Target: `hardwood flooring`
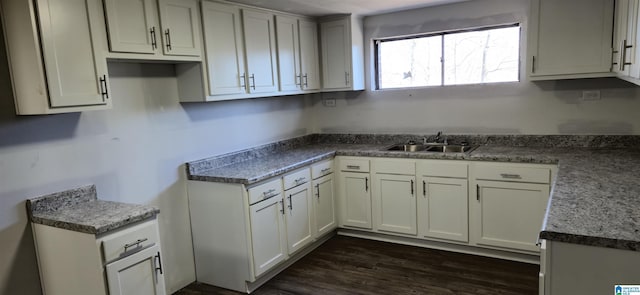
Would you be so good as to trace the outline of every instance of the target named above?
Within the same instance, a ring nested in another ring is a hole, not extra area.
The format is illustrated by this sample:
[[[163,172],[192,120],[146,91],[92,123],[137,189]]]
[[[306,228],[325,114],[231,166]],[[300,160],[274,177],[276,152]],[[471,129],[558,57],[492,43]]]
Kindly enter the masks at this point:
[[[336,236],[282,272],[253,293],[257,295],[272,294],[408,294],[519,294],[537,294],[539,265],[535,265],[477,256],[422,248],[341,236]],[[239,293],[203,284],[194,283],[174,294],[181,295],[235,295]]]

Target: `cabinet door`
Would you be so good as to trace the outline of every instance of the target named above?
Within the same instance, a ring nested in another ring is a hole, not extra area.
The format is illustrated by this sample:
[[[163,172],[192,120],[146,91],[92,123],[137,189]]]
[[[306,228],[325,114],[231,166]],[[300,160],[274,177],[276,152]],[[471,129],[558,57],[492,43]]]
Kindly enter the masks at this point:
[[[156,9],[153,0],[104,0],[110,51],[115,52],[143,53],[150,54],[156,53],[160,34],[156,19]]]
[[[244,9],[242,12],[248,77],[247,77],[249,93],[257,93],[274,92],[278,91],[277,63],[275,37],[274,15],[268,13],[252,10]]]
[[[318,40],[318,32],[317,23],[308,21],[299,20],[300,44],[301,78],[300,82],[303,90],[319,90],[320,88],[319,53]]]
[[[532,0],[531,5],[529,51],[529,76],[532,77],[569,75],[570,78],[610,76],[612,51],[611,46],[612,39],[614,6],[613,0]]]
[[[158,245],[154,245],[137,253],[115,261],[106,265],[106,271],[109,294],[114,295],[166,295],[163,272],[163,267],[161,263],[161,258]]]
[[[50,104],[52,108],[61,107],[97,105],[108,104],[109,94],[108,87],[106,58],[102,52],[102,43],[98,30],[100,26],[98,22],[100,10],[97,0],[37,0],[37,5],[46,75],[49,89]]]
[[[417,234],[417,230],[415,186],[415,176],[411,175],[376,174],[374,180],[374,184],[375,212],[376,228],[381,231],[415,235]]]
[[[311,218],[312,214],[311,191],[310,183],[307,183],[285,191],[286,214],[285,214],[287,238],[287,243],[288,253],[291,254],[299,250],[311,242],[313,237],[312,232]]]
[[[541,229],[549,194],[549,184],[536,184],[492,181],[476,181],[475,192],[470,198],[473,213],[471,223],[473,227],[474,242],[479,245],[484,245],[536,252],[540,249],[536,244]]]
[[[262,274],[286,258],[287,245],[286,244],[286,233],[284,217],[284,204],[281,192],[276,196],[266,200],[257,203],[250,206],[250,216],[254,272],[256,277]]]
[[[420,195],[418,198],[418,224],[419,236],[424,237],[442,239],[463,242],[468,242],[468,190],[467,179],[446,178],[432,177],[422,177],[420,183]]]
[[[278,55],[279,82],[281,91],[295,91],[301,89],[300,58],[300,53],[298,24],[297,19],[289,17],[280,16],[276,16],[277,39]]]
[[[369,173],[342,172],[340,178],[340,192],[341,203],[342,225],[349,227],[353,227],[367,229],[372,229],[371,208],[371,196],[369,188]]]
[[[333,175],[329,174],[313,181],[313,187],[315,191],[314,201],[315,223],[315,232],[317,238],[335,229],[337,225],[336,218],[335,209],[334,188]]]
[[[240,10],[234,6],[206,1],[202,2],[203,25],[206,55],[207,68],[209,87],[209,94],[213,96],[219,95],[240,94],[246,93],[245,82],[246,84],[244,57],[244,49],[241,26],[240,15]]]
[[[323,89],[347,89],[351,87],[351,69],[350,32],[350,20],[346,18],[344,19],[326,22],[321,23],[321,36],[323,75]]]
[[[201,52],[198,10],[198,1],[192,0],[159,0],[160,20],[162,29],[163,43],[163,51],[165,55],[196,56],[200,56]]]

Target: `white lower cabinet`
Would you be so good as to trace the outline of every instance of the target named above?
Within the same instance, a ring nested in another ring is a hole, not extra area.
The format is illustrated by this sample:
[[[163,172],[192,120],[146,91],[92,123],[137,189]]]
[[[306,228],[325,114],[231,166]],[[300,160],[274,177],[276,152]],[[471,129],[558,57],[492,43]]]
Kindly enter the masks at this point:
[[[311,172],[310,167],[304,167],[279,177],[275,177],[254,185],[195,181],[188,181],[188,192],[197,281],[241,292],[251,292],[287,266],[327,239],[335,226],[327,224],[322,227],[322,231],[316,231],[316,216],[323,216],[314,203]],[[319,179],[320,181],[332,171],[326,171]],[[331,205],[329,214],[333,214],[333,205]],[[319,220],[325,220],[331,218],[323,217]]]
[[[304,169],[290,174],[283,177],[285,192],[285,219],[287,239],[287,245],[288,253],[292,254],[298,251],[310,243],[313,237],[312,232],[312,213],[311,186],[309,181],[311,180],[309,167]]]
[[[44,294],[62,294],[161,295],[166,294],[157,219],[153,218],[100,236],[32,223],[42,286]]]
[[[369,164],[369,159],[342,158],[338,160],[340,169],[338,182],[340,217],[340,226],[366,229],[372,229],[372,216],[370,183]]]
[[[284,217],[284,207],[281,189],[271,192],[254,190],[255,193],[263,194],[266,192],[268,198],[251,205],[250,208],[250,222],[251,226],[253,262],[255,277],[260,275],[285,259],[287,254],[286,235],[286,231]],[[279,186],[279,178],[271,182],[273,186]]]
[[[333,230],[337,227],[337,222],[334,178],[333,171],[333,160],[331,160],[312,165],[312,187],[314,191],[313,201],[314,213],[315,220],[314,237],[321,236]]]
[[[463,161],[425,160],[418,161],[416,169],[419,179],[418,184],[420,188],[417,201],[418,207],[418,236],[425,238],[432,238],[465,243],[468,242],[468,164]]]
[[[546,165],[527,165],[503,163],[478,163],[472,166],[474,178],[472,184],[470,199],[470,212],[473,237],[473,243],[480,246],[488,246],[516,250],[539,252],[538,237],[541,228],[550,191],[550,183],[553,167]]]
[[[381,160],[377,159],[373,161],[373,171],[374,175],[372,192],[375,224],[375,229],[379,231],[411,235],[417,235],[417,230],[416,191],[415,162],[402,160]]]

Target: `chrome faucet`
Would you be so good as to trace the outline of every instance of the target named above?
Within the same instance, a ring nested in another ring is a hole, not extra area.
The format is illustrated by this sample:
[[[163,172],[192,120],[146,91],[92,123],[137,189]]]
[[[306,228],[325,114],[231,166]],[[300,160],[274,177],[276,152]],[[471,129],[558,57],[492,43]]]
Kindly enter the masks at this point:
[[[443,146],[444,145],[448,145],[448,141],[447,137],[442,135],[442,131],[438,131],[436,135],[435,136],[435,143],[440,143],[442,139]]]

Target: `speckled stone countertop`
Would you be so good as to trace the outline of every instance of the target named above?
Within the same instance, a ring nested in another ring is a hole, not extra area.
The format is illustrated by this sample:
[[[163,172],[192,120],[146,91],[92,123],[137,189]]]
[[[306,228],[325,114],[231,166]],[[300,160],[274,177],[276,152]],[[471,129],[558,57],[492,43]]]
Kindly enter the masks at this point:
[[[108,201],[98,200],[95,186],[91,185],[27,200],[27,209],[31,222],[84,233],[99,235],[104,234],[133,223],[151,218],[158,214],[159,210],[155,207]]]
[[[297,138],[295,144],[288,144],[286,149],[273,149],[256,157],[238,157],[238,153],[187,163],[188,179],[196,180],[250,184],[293,170],[334,155],[428,159],[442,159],[549,164],[557,164],[559,168],[553,187],[540,238],[555,241],[629,250],[640,251],[640,149],[629,148],[640,144],[640,136],[472,136],[469,142],[481,146],[467,154],[457,153],[448,154],[413,152],[398,152],[382,151],[390,143],[407,141],[408,136],[333,135],[314,135],[302,140]],[[230,160],[230,155],[236,156],[232,162],[225,162],[220,159]],[[218,166],[212,167],[212,162],[217,162]]]

